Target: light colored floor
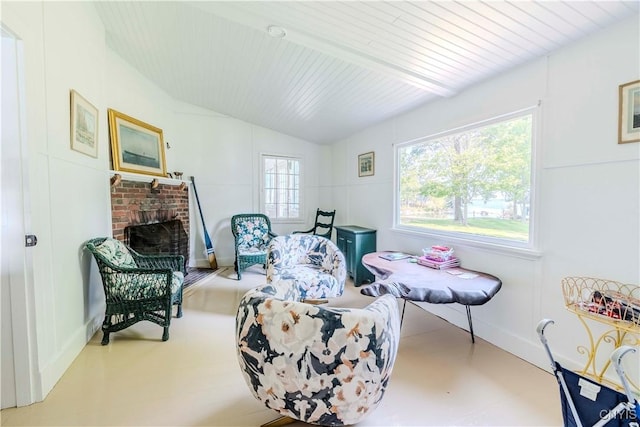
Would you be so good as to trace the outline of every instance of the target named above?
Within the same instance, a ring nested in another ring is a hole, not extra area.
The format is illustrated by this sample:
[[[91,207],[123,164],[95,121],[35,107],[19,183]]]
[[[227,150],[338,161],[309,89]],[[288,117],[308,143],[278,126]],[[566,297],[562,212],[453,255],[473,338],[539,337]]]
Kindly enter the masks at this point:
[[[244,273],[242,281],[238,282],[232,268],[223,269],[216,277],[206,279],[186,291],[183,318],[172,321],[170,341],[161,342],[162,329],[146,321],[113,335],[108,346],[100,346],[102,334],[98,331],[44,401],[27,407],[7,409],[0,412],[1,426],[257,426],[278,416],[252,397],[241,375],[236,358],[234,336],[234,315],[241,296],[250,288],[264,282],[265,277],[261,269],[254,267]],[[453,425],[512,426],[520,425],[551,426],[562,425],[557,385],[552,375],[478,338],[473,345],[468,333],[412,305],[407,305],[398,356],[389,386],[381,404],[360,426],[449,426]],[[362,307],[371,301],[348,282],[345,295],[331,304]]]

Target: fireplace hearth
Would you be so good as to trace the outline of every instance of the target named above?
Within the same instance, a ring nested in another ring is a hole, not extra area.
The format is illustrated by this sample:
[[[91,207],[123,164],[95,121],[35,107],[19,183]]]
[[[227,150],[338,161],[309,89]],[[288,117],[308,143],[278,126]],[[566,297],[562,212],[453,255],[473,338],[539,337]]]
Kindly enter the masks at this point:
[[[125,227],[125,243],[137,252],[147,255],[167,255],[176,254],[183,255],[185,263],[185,272],[188,265],[189,251],[189,238],[180,220],[169,220],[169,221],[147,224],[134,225]]]

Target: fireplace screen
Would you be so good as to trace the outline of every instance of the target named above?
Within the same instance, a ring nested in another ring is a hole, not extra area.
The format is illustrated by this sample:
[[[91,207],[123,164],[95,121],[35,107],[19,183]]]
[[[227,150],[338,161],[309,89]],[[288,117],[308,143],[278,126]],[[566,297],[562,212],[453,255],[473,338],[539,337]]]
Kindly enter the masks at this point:
[[[189,250],[189,241],[188,236],[180,220],[171,220],[163,222],[139,225],[127,226],[124,232],[126,244],[139,253],[147,255],[183,255],[185,262],[185,271],[188,264]]]

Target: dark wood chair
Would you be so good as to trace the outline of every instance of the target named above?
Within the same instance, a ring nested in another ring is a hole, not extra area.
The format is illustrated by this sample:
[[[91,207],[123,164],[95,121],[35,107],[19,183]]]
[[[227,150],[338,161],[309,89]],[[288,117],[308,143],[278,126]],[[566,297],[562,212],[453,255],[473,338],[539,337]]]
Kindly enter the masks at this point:
[[[293,231],[292,235],[293,234],[304,233],[308,233],[324,237],[328,239],[331,239],[336,210],[330,211],[324,211],[317,209],[315,221],[314,225],[311,229],[302,231]]]

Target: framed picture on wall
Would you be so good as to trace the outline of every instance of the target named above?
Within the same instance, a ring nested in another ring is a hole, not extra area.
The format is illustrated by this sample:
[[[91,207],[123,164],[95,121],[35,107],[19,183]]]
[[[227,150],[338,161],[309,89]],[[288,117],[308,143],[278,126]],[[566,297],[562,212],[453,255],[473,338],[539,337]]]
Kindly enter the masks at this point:
[[[108,114],[113,166],[114,170],[166,177],[166,167],[163,136],[163,130],[112,109],[108,109]]]
[[[98,110],[75,90],[70,90],[70,137],[71,149],[93,157],[98,157]]]
[[[619,117],[618,144],[640,141],[640,80],[636,80],[619,86]]]
[[[360,177],[369,176],[373,176],[375,171],[375,156],[374,152],[370,152],[366,153],[358,155],[358,176]]]

